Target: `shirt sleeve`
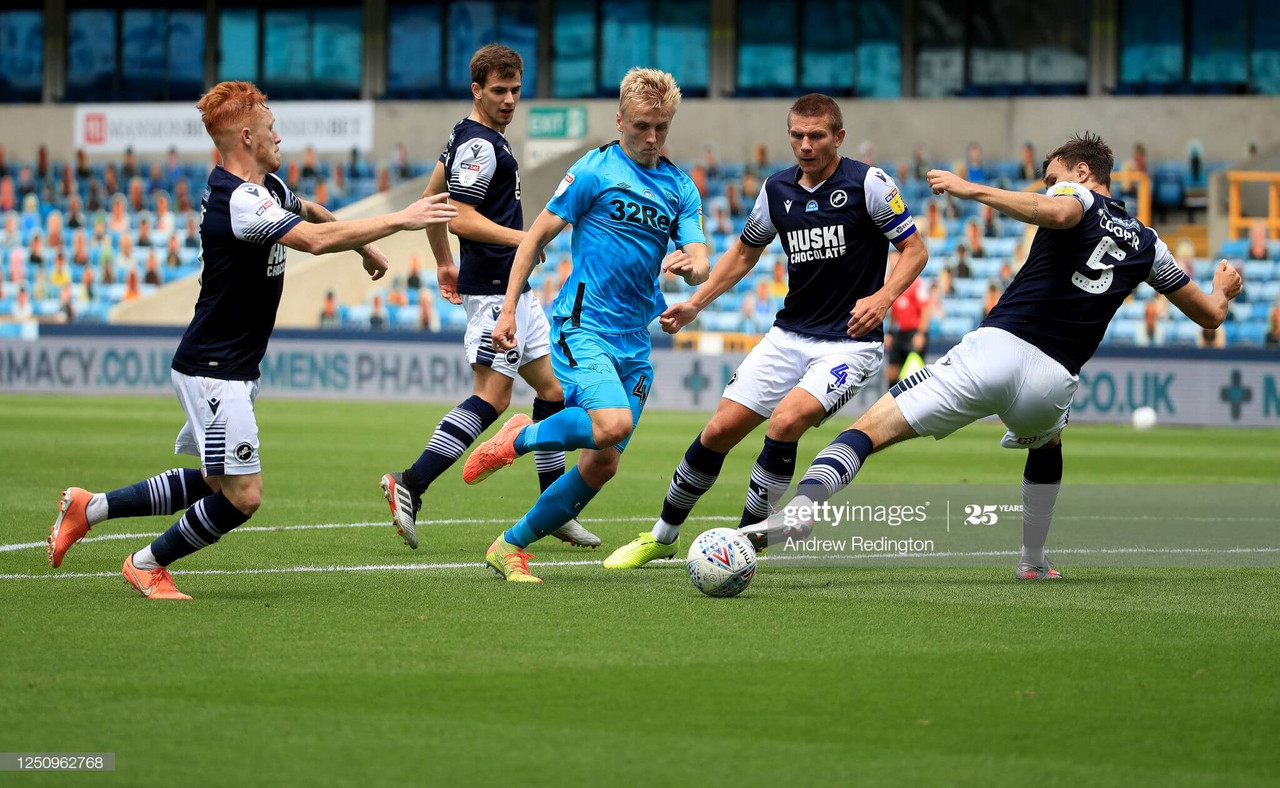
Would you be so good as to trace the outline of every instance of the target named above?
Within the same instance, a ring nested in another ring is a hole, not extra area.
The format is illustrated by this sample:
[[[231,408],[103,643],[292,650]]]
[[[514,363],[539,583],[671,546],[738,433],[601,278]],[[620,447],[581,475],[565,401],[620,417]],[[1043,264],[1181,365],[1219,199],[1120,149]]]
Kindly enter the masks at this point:
[[[904,201],[898,188],[892,178],[879,168],[871,167],[864,180],[864,194],[866,210],[874,223],[889,241],[894,242],[903,240],[917,231],[914,220]]]
[[[588,211],[598,194],[597,183],[598,179],[592,169],[590,162],[592,154],[588,154],[573,165],[558,185],[546,209],[571,224],[576,224],[580,217]]]
[[[1146,280],[1158,293],[1168,294],[1177,290],[1186,285],[1190,280],[1186,273],[1179,267],[1176,260],[1166,245],[1157,235],[1154,248],[1155,258],[1151,271]]]
[[[284,199],[281,207],[292,213],[302,215],[302,206],[301,201],[292,191],[285,182],[273,173],[268,176],[275,179],[284,193]]]
[[[233,193],[229,202],[230,220],[233,234],[240,240],[252,243],[265,244],[273,243],[302,221],[302,217],[280,206],[265,187],[246,183],[239,186]]]
[[[671,236],[677,248],[681,248],[690,243],[707,243],[703,225],[703,211],[701,197],[691,179],[685,176],[680,182],[681,197],[679,213],[672,229]]]
[[[1046,195],[1053,197],[1070,196],[1078,200],[1086,213],[1090,210],[1094,202],[1093,193],[1080,184],[1072,182],[1061,182],[1055,184],[1046,191]]]
[[[477,137],[465,141],[458,145],[448,172],[448,188],[451,199],[456,199],[469,204],[477,204],[483,201],[496,168],[496,153],[492,144],[489,140]]]
[[[746,222],[740,239],[745,245],[754,248],[761,248],[770,244],[777,235],[777,231],[772,222],[767,189],[768,178],[761,185],[756,201]]]

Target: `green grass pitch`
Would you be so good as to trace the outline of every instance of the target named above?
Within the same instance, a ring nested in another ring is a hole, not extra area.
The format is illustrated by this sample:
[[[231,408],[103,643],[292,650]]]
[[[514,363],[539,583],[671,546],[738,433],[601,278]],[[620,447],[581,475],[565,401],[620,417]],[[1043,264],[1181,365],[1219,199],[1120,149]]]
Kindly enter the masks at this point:
[[[475,564],[496,533],[530,506],[537,488],[533,468],[518,465],[476,488],[464,486],[456,468],[431,490],[421,519],[486,521],[420,527],[423,549],[410,552],[394,535],[389,516],[376,485],[381,474],[412,461],[446,407],[260,400],[266,502],[248,528],[175,566],[178,586],[195,597],[192,603],[148,603],[117,575],[124,556],[170,524],[171,517],[109,522],[90,535],[138,534],[77,545],[57,573],[45,567],[43,547],[11,547],[44,539],[63,486],[110,489],[192,461],[170,454],[182,413],[172,399],[25,397],[1,397],[0,528],[0,751],[116,752],[116,772],[73,779],[97,785],[442,785],[524,783],[555,785],[1114,784],[1226,785],[1268,782],[1280,771],[1280,570],[1270,566],[1160,568],[1091,565],[1086,555],[1063,561],[1064,583],[1017,584],[1011,558],[986,566],[799,567],[766,562],[743,598],[719,601],[698,595],[675,564],[622,573],[570,562],[601,559],[656,517],[672,470],[707,414],[647,413],[623,461],[621,472],[584,514],[606,545],[594,554],[552,542],[534,545],[543,586],[508,586],[477,566],[432,569],[429,564]],[[1277,484],[1280,442],[1269,432],[1072,426],[1066,440],[1066,483]],[[940,443],[925,439],[894,448],[869,463],[858,484],[926,480],[1018,486],[1023,454],[997,448],[998,427],[981,423]],[[758,437],[742,444],[694,516],[737,516]],[[838,419],[801,442],[801,468],[846,421]],[[362,565],[393,567],[361,571],[242,571]],[[67,775],[25,775],[13,784],[69,782]],[[705,519],[686,528],[682,541],[716,523]]]

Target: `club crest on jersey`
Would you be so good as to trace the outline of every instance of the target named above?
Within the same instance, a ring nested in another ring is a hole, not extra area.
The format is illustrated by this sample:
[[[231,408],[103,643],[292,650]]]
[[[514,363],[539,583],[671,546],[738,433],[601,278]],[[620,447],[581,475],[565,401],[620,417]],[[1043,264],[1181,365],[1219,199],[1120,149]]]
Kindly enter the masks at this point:
[[[840,189],[831,193],[829,200],[832,207],[837,208],[843,207],[847,202],[848,197],[846,191],[842,189]]]
[[[845,226],[841,224],[790,231],[786,234],[785,247],[789,255],[789,263],[794,264],[812,261],[834,259],[844,255],[847,249]]]
[[[816,200],[811,200],[807,202],[805,210],[807,212],[816,212],[819,210],[819,206]]]

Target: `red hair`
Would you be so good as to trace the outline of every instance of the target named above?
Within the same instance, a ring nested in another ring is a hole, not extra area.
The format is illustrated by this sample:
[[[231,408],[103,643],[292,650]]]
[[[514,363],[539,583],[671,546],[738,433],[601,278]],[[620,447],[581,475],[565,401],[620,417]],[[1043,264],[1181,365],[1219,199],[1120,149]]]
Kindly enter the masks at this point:
[[[217,141],[220,136],[244,128],[258,112],[262,111],[268,97],[251,82],[240,81],[236,82],[220,82],[203,95],[195,107],[201,112],[203,123],[208,133]]]

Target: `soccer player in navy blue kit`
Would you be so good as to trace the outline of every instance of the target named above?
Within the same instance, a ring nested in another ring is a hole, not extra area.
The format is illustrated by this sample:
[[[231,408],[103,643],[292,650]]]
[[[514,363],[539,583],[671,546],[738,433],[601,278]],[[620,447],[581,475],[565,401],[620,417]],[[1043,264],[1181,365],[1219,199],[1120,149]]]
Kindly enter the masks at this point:
[[[787,115],[788,134],[798,164],[767,177],[740,239],[718,261],[709,280],[689,301],[671,306],[662,317],[663,329],[673,333],[693,321],[701,310],[740,281],[755,266],[769,242],[780,237],[788,263],[789,290],[773,327],[736,370],[725,389],[718,410],[689,448],[675,471],[659,519],[652,528],[605,559],[604,568],[637,568],[651,561],[676,556],[679,531],[696,502],[715,483],[727,453],[764,421],[770,421],[763,447],[752,470],[740,526],[767,519],[792,481],[799,439],[804,432],[831,417],[869,383],[878,379],[884,356],[882,321],[893,301],[914,281],[927,262],[927,249],[893,180],[882,170],[838,155],[846,134],[839,105],[828,96],[810,93],[794,102]],[[901,252],[901,259],[887,283],[885,273],[890,242]]]
[[[573,224],[572,247],[573,270],[553,305],[553,366],[566,391],[566,409],[537,424],[518,413],[493,438],[476,448],[463,467],[464,482],[476,483],[530,451],[583,449],[577,465],[544,491],[530,511],[492,543],[485,557],[490,567],[511,582],[541,582],[529,572],[527,546],[581,511],[617,471],[619,460],[638,422],[653,381],[648,325],[665,310],[657,279],[665,271],[679,275],[691,284],[701,284],[709,273],[700,197],[691,179],[660,154],[682,94],[671,75],[658,70],[634,68],[622,79],[616,123],[622,139],[585,154],[570,170],[516,252],[502,312],[493,331],[494,350],[500,352],[516,346],[518,339],[516,312],[519,296],[543,247],[569,224]],[[680,251],[663,260],[669,241]]]
[[[1215,271],[1212,293],[1205,293],[1182,271],[1159,235],[1128,215],[1124,205],[1109,194],[1113,154],[1099,136],[1084,133],[1047,155],[1043,172],[1047,193],[1006,191],[966,181],[952,173],[933,169],[927,176],[933,192],[984,203],[1014,219],[1039,227],[1026,262],[987,317],[939,360],[902,380],[817,456],[798,486],[798,495],[769,520],[740,530],[758,539],[776,540],[789,535],[788,521],[804,536],[812,526],[815,509],[850,483],[871,454],[899,442],[924,435],[940,439],[977,420],[996,414],[1009,430],[1000,443],[1007,448],[1028,450],[1023,479],[1023,546],[1015,577],[1020,580],[1061,579],[1044,550],[1062,477],[1062,437],[1081,368],[1094,354],[1112,317],[1131,292],[1145,281],[1201,327],[1217,328],[1226,317],[1229,303],[1243,290],[1241,276],[1224,260]]]
[[[263,498],[258,433],[254,409],[261,363],[272,331],[283,287],[287,247],[315,254],[358,250],[368,273],[376,280],[385,274],[388,262],[372,242],[402,230],[416,230],[452,219],[457,211],[446,203],[447,195],[421,199],[399,213],[340,223],[324,207],[298,198],[274,173],[281,167],[280,142],[266,96],[249,82],[221,82],[196,104],[225,164],[211,171],[201,210],[202,267],[200,292],[192,319],[173,357],[172,382],[187,419],[176,440],[175,452],[200,456],[203,469],[179,468],[111,492],[94,494],[76,486],[65,490],[49,537],[48,560],[59,568],[67,549],[102,520],[187,512],[154,542],[126,558],[121,569],[127,582],[149,599],[191,599],[176,588],[167,566],[215,542],[255,514]]]
[[[427,228],[429,242],[436,257],[438,282],[443,298],[465,307],[468,319],[463,349],[474,374],[474,393],[442,418],[417,461],[403,471],[385,474],[380,482],[398,533],[413,550],[419,545],[415,519],[424,493],[509,406],[517,373],[534,388],[533,418],[536,422],[564,409],[564,394],[550,363],[550,327],[538,297],[526,284],[516,306],[519,346],[496,353],[491,344],[492,332],[502,306],[515,249],[524,237],[519,166],[503,133],[513,118],[522,85],[523,61],[518,52],[496,43],[478,49],[470,61],[473,112],[455,126],[427,187],[427,195],[448,191],[459,215],[448,226],[460,239],[461,266],[454,265],[442,224]],[[535,458],[540,487],[544,490],[565,472],[564,451],[538,452]],[[572,518],[553,533],[564,542],[595,548],[601,541]]]

